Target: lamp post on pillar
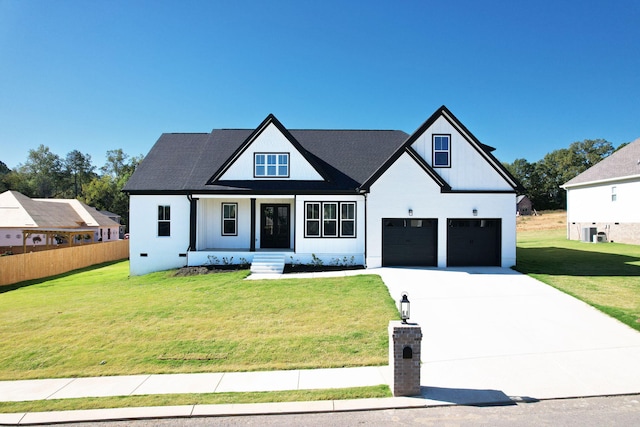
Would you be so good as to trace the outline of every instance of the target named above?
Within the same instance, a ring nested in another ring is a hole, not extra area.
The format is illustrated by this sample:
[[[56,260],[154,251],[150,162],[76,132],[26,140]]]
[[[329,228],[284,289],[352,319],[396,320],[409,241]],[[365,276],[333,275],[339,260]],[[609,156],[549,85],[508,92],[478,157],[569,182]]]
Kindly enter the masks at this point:
[[[399,301],[399,308],[401,321],[394,320],[389,323],[389,350],[390,366],[392,373],[392,377],[390,386],[394,396],[415,396],[420,395],[421,391],[420,386],[420,370],[421,348],[422,333],[419,325],[414,323],[412,324],[407,322],[410,316],[410,302],[408,298],[408,294],[404,292]]]
[[[407,321],[410,317],[410,302],[408,299],[408,295],[406,292],[402,294],[402,297],[399,303],[400,307],[400,309],[401,319],[403,324],[407,324]]]

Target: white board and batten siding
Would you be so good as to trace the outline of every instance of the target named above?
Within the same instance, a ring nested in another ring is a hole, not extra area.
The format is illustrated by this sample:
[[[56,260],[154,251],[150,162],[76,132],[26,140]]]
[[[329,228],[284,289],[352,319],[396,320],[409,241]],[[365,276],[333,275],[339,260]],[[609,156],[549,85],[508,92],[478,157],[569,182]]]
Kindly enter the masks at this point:
[[[440,188],[408,154],[403,154],[372,186],[367,202],[367,268],[382,266],[382,218],[409,218],[409,209],[413,210],[411,218],[422,219],[438,219],[437,260],[438,267],[447,267],[447,219],[453,218],[494,219],[502,219],[501,253],[502,267],[509,267],[515,264],[515,242],[516,238],[514,209],[516,193],[441,193]],[[492,169],[474,168],[479,163],[485,163],[476,161],[472,164],[451,165],[457,168],[467,167],[475,170],[475,183],[482,188],[486,182],[494,182],[498,173]],[[477,216],[473,216],[473,209],[477,210]]]
[[[156,271],[172,269],[185,266],[187,262],[187,257],[179,254],[186,254],[189,244],[190,203],[185,195],[130,195],[130,211],[136,213],[130,217],[131,238],[130,243],[130,271],[132,275],[141,275]],[[170,217],[171,229],[170,236],[158,236],[158,206],[170,206]]]
[[[299,214],[295,215],[296,253],[293,261],[300,263],[311,263],[314,255],[326,264],[344,263],[351,264],[364,264],[365,236],[365,196],[333,196],[305,195],[296,197],[295,211]],[[356,237],[305,237],[305,202],[354,202],[356,206]]]
[[[411,146],[429,165],[433,167],[433,146],[432,135],[451,135],[450,144],[450,159],[451,167],[442,167],[436,168],[437,173],[455,190],[489,190],[493,191],[500,190],[508,191],[512,189],[511,185],[491,166],[486,157],[475,148],[471,144],[450,122],[443,117],[439,117]]]
[[[274,124],[270,124],[264,130],[221,176],[220,180],[254,180],[254,153],[289,153],[289,178],[270,177],[269,179],[309,180],[314,181],[323,179],[320,175],[313,167],[287,139]]]

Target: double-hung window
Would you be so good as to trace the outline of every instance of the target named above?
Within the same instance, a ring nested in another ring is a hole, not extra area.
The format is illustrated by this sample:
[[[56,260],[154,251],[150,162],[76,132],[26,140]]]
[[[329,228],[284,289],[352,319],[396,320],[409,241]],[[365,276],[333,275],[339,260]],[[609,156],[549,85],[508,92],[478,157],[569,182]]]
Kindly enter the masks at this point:
[[[254,177],[289,177],[289,153],[256,153],[254,156]]]
[[[323,237],[338,237],[338,203],[323,203]]]
[[[226,236],[237,235],[237,203],[222,203],[222,235]]]
[[[450,143],[451,137],[450,135],[433,135],[433,167],[451,167],[451,147]]]
[[[355,237],[356,231],[355,216],[356,206],[356,202],[307,202],[305,205],[305,237]]]
[[[355,203],[341,203],[340,228],[340,235],[343,237],[351,237],[355,236]]]
[[[313,202],[311,203],[306,203],[305,222],[305,235],[308,237],[321,237],[320,215],[321,203]]]
[[[159,205],[158,210],[157,235],[161,237],[170,236],[170,231],[171,227],[170,220],[170,205]]]

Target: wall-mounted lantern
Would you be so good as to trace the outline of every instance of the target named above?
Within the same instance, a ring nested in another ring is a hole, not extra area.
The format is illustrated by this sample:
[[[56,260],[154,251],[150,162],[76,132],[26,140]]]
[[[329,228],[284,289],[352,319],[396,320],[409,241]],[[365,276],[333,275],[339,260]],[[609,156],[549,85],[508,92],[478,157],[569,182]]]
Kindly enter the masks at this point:
[[[409,216],[413,216],[413,209],[409,208],[408,210],[408,214]]]
[[[408,295],[407,293],[403,293],[400,302],[400,309],[401,319],[403,324],[406,324],[410,316],[410,302],[408,299]]]
[[[477,216],[478,214],[478,210],[475,208],[472,210],[473,216]]]

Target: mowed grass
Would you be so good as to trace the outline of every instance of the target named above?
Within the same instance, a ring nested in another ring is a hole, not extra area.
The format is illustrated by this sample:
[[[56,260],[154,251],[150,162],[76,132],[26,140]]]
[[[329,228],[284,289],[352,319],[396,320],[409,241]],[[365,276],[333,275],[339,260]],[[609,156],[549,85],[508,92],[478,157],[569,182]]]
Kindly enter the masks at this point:
[[[130,396],[120,396],[95,398],[63,399],[17,402],[0,402],[0,413],[39,412],[136,407],[168,406],[217,404],[233,404],[306,401],[335,400],[392,397],[390,389],[387,385],[374,386],[339,389],[305,390],[235,393],[180,394]]]
[[[517,230],[517,264],[516,269],[580,299],[635,329],[640,331],[640,245],[631,245],[612,243],[595,244],[566,240],[566,229],[550,229],[527,231]]]
[[[128,278],[128,262],[121,262],[30,284],[0,288],[0,380],[164,373],[218,372],[379,365],[388,363],[388,321],[399,316],[386,287],[378,276],[366,275],[322,279],[244,280],[249,271],[233,272],[176,278],[171,271]]]

